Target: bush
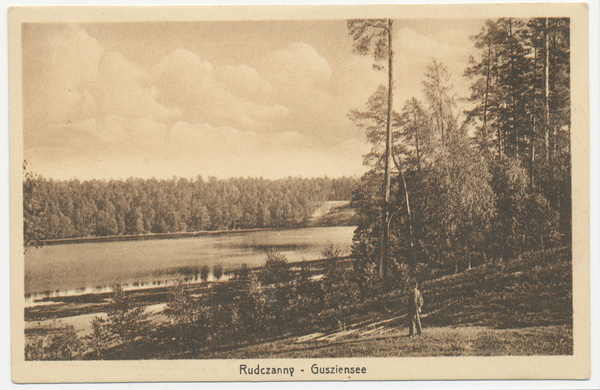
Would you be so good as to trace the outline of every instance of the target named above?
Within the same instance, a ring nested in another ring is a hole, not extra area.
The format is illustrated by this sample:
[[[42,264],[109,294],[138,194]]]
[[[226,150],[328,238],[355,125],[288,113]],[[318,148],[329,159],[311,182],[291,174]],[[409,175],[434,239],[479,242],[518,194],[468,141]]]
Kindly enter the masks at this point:
[[[266,253],[266,261],[261,281],[266,285],[277,284],[286,284],[289,280],[289,271],[287,261],[288,263],[287,257],[281,253],[271,249]]]
[[[329,308],[337,308],[340,318],[343,318],[343,307],[354,303],[360,296],[359,285],[352,279],[352,269],[348,269],[345,263],[340,257],[342,252],[340,248],[331,244],[321,252],[323,257],[329,260],[328,265],[325,270],[325,277],[323,281],[323,288],[325,292],[325,299]]]
[[[237,307],[235,303],[235,292],[230,282],[225,282],[221,283],[217,283],[212,286],[212,290],[207,303],[209,312],[207,324],[209,333],[208,338],[215,343],[228,339],[235,334],[235,330],[238,325]]]
[[[167,302],[165,313],[170,319],[177,329],[179,336],[180,351],[188,337],[190,332],[190,327],[193,321],[194,315],[194,305],[191,297],[189,293],[186,289],[185,284],[182,278],[177,278],[172,286],[169,287],[168,304]]]
[[[78,360],[82,359],[86,346],[82,339],[77,336],[73,325],[63,325],[55,320],[52,325],[48,325],[41,327],[42,336],[36,336],[29,342],[25,345],[25,360]]]
[[[240,290],[239,294],[238,317],[238,332],[240,337],[246,337],[247,339],[254,340],[264,335],[268,318],[268,303],[267,296],[265,296],[263,287],[256,274],[247,272],[246,273],[243,268],[240,279],[236,280]]]
[[[96,316],[91,322],[93,333],[89,338],[97,356],[101,359],[103,350],[112,346],[117,341],[122,345],[126,345],[139,338],[147,337],[150,327],[150,314],[145,312],[145,307],[139,304],[129,295],[124,292],[121,285],[115,285],[111,303],[107,307],[106,311],[107,315],[106,319]]]
[[[96,356],[97,359],[102,360],[104,357],[104,350],[112,346],[117,335],[112,334],[108,329],[106,325],[106,320],[98,316],[95,316],[91,323],[92,329],[92,334],[87,336],[86,337],[93,352]]]

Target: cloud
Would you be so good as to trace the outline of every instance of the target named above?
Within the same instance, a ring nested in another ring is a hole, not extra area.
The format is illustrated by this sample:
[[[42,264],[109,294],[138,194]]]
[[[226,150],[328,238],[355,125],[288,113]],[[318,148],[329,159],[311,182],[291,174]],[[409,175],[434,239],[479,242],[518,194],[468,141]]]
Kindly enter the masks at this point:
[[[30,73],[24,81],[26,125],[32,133],[25,138],[27,153],[45,147],[45,152],[39,152],[68,172],[76,169],[81,178],[86,176],[84,165],[95,172],[106,172],[106,177],[149,176],[170,177],[174,174],[188,176],[213,174],[221,177],[245,175],[276,177],[283,175],[334,175],[361,171],[362,156],[367,150],[363,130],[357,128],[346,116],[351,108],[361,109],[380,83],[386,83],[386,72],[373,71],[371,57],[324,51],[299,40],[256,59],[249,55],[225,65],[211,55],[210,48],[192,50],[171,48],[146,63],[133,53],[114,51],[116,44],[106,44],[107,51],[80,26],[55,25],[26,38],[29,27],[24,29],[24,68]],[[407,98],[420,95],[424,68],[433,56],[444,62],[455,76],[460,76],[469,51],[465,45],[431,38],[404,27],[396,31],[395,49],[396,107],[400,109]]]
[[[23,41],[24,51],[24,126],[25,148],[32,148],[44,145],[48,147],[59,147],[58,142],[75,147],[85,147],[90,139],[112,140],[117,142],[121,139],[118,130],[103,124],[111,122],[111,116],[138,121],[144,118],[157,121],[168,121],[180,115],[180,110],[166,107],[157,102],[158,90],[148,84],[150,79],[148,72],[127,60],[122,54],[114,51],[107,52],[81,27],[73,25],[54,25],[42,28],[38,26],[26,27]]]
[[[82,109],[76,109],[79,104],[83,103],[90,109],[90,95],[86,94],[84,88],[85,84],[97,77],[99,60],[104,52],[95,39],[90,37],[85,30],[75,25],[60,25],[48,27],[29,24],[23,27],[23,71],[24,115],[27,123],[35,122],[52,123],[65,123],[81,119]]]
[[[216,79],[223,87],[237,96],[252,99],[261,99],[270,96],[273,90],[272,86],[268,81],[261,77],[255,69],[243,64],[235,67],[231,66],[224,66],[216,69],[214,74]]]
[[[169,108],[157,102],[158,90],[149,84],[151,80],[149,73],[125,59],[123,55],[113,51],[102,57],[98,69],[99,76],[90,87],[91,93],[95,98],[97,113],[100,117],[119,116],[127,118],[152,118],[158,121],[168,121],[181,115],[181,111],[174,108]]]
[[[423,35],[410,28],[402,28],[397,31],[394,41],[395,53],[395,64],[396,92],[402,99],[396,106],[401,108],[404,101],[414,96],[421,99],[422,83],[426,67],[435,58],[444,64],[452,75],[451,82],[455,88],[455,92],[464,96],[468,91],[469,84],[462,76],[464,69],[472,50],[463,44],[456,45],[449,43],[440,42]]]
[[[268,77],[281,88],[290,89],[294,91],[299,89],[310,88],[328,80],[332,76],[332,71],[329,64],[326,59],[320,56],[312,46],[303,42],[298,42],[290,45],[287,49],[274,52],[267,59],[265,66],[269,70]]]
[[[188,50],[178,49],[163,58],[152,70],[152,76],[153,84],[159,89],[162,100],[180,108],[188,120],[222,126],[234,125],[257,126],[260,121],[267,121],[273,118],[287,115],[287,110],[283,105],[264,104],[270,92],[271,86],[267,81],[261,78],[257,71],[247,66],[215,68],[210,62],[202,60],[198,55]]]

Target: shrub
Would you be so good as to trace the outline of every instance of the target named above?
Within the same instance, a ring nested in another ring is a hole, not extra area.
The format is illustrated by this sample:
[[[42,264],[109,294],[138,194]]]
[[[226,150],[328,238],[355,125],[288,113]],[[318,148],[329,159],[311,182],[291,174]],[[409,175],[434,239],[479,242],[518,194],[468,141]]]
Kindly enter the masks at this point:
[[[266,285],[275,284],[286,284],[289,280],[289,271],[287,261],[288,263],[287,257],[280,252],[270,249],[266,255],[266,261],[261,281]]]
[[[325,270],[325,277],[323,281],[323,288],[325,292],[325,298],[328,307],[337,308],[340,318],[343,318],[343,307],[354,303],[360,296],[359,285],[352,279],[352,270],[347,268],[345,263],[340,257],[342,251],[336,246],[331,244],[323,250],[322,254],[329,262]]]
[[[238,328],[239,336],[254,340],[265,334],[265,325],[268,321],[268,300],[264,293],[262,284],[255,273],[242,273],[240,278],[236,282],[240,290],[239,294],[238,317]]]
[[[25,360],[81,360],[86,349],[85,343],[77,335],[73,325],[63,325],[55,320],[52,325],[43,326],[40,330],[45,334],[41,336],[37,336],[25,345]]]
[[[229,282],[215,283],[207,303],[210,311],[208,315],[209,338],[215,343],[221,340],[227,340],[234,333],[237,326],[237,308],[235,302],[235,292]]]
[[[92,334],[87,336],[86,337],[91,348],[97,359],[102,360],[104,357],[104,350],[112,346],[116,337],[117,336],[109,331],[106,325],[106,320],[99,316],[95,316],[91,323],[92,329]]]
[[[199,301],[190,294],[183,279],[177,278],[169,289],[169,298],[165,312],[174,325],[179,336],[178,339],[180,351],[186,346],[191,346],[196,350],[206,338],[207,323],[206,320],[206,311]]]
[[[125,345],[141,337],[146,337],[150,327],[150,314],[145,312],[145,307],[140,305],[129,295],[125,293],[121,285],[115,285],[111,303],[107,306],[106,310],[107,316],[106,320],[96,316],[92,322],[92,327],[95,331],[92,335],[92,343],[98,347],[97,352],[113,344],[114,340],[118,340],[121,344]]]
[[[165,313],[171,320],[178,330],[179,337],[180,351],[184,344],[184,340],[187,340],[192,322],[194,317],[194,304],[190,295],[186,288],[185,283],[181,277],[180,277],[175,280],[173,285],[169,287],[168,304],[167,302]]]

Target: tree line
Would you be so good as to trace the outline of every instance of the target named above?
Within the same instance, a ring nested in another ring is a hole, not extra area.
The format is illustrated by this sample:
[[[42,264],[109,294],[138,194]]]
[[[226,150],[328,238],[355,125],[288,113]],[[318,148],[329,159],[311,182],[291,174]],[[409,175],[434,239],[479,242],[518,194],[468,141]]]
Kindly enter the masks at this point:
[[[361,110],[352,110],[349,115],[358,127],[364,128],[372,149],[363,159],[370,169],[361,179],[361,185],[353,201],[362,219],[353,239],[353,253],[363,268],[376,267],[382,280],[399,271],[399,265],[407,265],[422,278],[458,272],[494,259],[506,258],[523,252],[571,244],[570,51],[568,18],[499,19],[487,20],[480,33],[472,38],[481,55],[471,58],[463,76],[471,80],[471,95],[463,100],[469,108],[458,113],[458,100],[450,84],[450,75],[445,65],[434,58],[425,70],[422,83],[424,102],[413,97],[405,101],[400,112],[390,110],[394,85],[390,64],[390,84],[379,87]],[[355,51],[360,54],[371,54],[379,61],[403,54],[392,52],[392,22],[383,20],[354,20],[348,22],[348,30],[355,42]]]
[[[333,200],[350,200],[357,182],[356,178],[309,178],[290,177],[277,180],[268,180],[261,178],[233,178],[224,180],[210,177],[206,180],[199,176],[195,179],[175,178],[169,180],[143,179],[80,181],[76,179],[64,181],[43,178],[26,171],[23,185],[24,223],[25,243],[35,243],[45,239],[145,234],[210,230],[225,230],[259,228],[278,228],[302,225],[312,214],[318,202]]]

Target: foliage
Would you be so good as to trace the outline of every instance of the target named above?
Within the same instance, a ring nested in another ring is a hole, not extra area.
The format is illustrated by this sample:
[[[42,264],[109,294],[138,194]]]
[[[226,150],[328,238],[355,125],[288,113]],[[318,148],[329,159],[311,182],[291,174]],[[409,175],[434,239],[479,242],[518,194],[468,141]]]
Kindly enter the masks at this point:
[[[145,311],[145,307],[137,303],[132,296],[124,291],[121,285],[118,284],[113,287],[113,294],[110,302],[106,309],[107,318],[96,317],[92,322],[93,333],[92,343],[99,347],[98,351],[113,344],[115,342],[126,346],[133,341],[137,339],[146,337],[150,329],[150,314]]]
[[[352,275],[352,268],[348,266],[347,262],[341,258],[342,249],[333,244],[331,244],[322,251],[322,257],[328,260],[323,282],[324,296],[327,303],[327,307],[337,309],[339,318],[343,318],[343,307],[351,304],[359,298],[359,289],[357,284]]]
[[[497,203],[498,215],[494,222],[494,231],[493,252],[506,257],[510,257],[527,250],[537,250],[555,246],[560,243],[559,224],[559,214],[541,194],[529,192],[527,173],[516,160],[506,157],[495,161],[493,170],[494,174],[493,187],[498,196]]]
[[[279,284],[284,284],[289,281],[289,273],[287,257],[281,253],[271,249],[266,252],[266,260],[264,268],[261,274],[261,280],[264,285]]]
[[[239,336],[251,340],[255,340],[265,335],[266,330],[265,325],[268,319],[268,308],[269,304],[267,298],[263,293],[263,287],[257,274],[249,271],[246,265],[243,265],[242,269],[237,272],[235,281],[239,290],[238,310],[239,326],[238,328]]]
[[[221,282],[214,284],[212,291],[207,302],[209,313],[207,312],[209,333],[208,341],[216,346],[221,342],[229,341],[237,339],[236,332],[239,326],[239,314],[236,296],[237,292],[234,286],[230,283]]]
[[[37,175],[27,170],[28,163],[26,159],[23,164],[24,177],[23,186],[23,229],[24,245],[26,246],[33,245],[37,247],[42,245],[41,239],[43,238],[43,233],[42,222],[45,217],[41,201],[38,197]]]
[[[472,58],[464,74],[472,83],[470,101],[475,106],[461,115],[457,113],[448,71],[443,64],[434,59],[425,71],[423,86],[424,104],[414,98],[407,100],[401,113],[393,115],[393,144],[395,169],[392,173],[391,197],[385,204],[390,210],[384,210],[379,184],[383,173],[383,145],[386,121],[386,90],[382,86],[371,96],[364,111],[352,110],[349,117],[364,130],[373,149],[363,158],[372,169],[364,175],[351,203],[359,210],[360,222],[354,234],[352,252],[356,259],[355,270],[358,284],[363,295],[377,285],[386,286],[372,277],[381,251],[382,223],[379,215],[389,214],[388,274],[400,269],[401,277],[433,278],[484,264],[488,258],[512,256],[522,251],[544,249],[571,242],[571,213],[569,23],[568,19],[532,18],[527,22],[513,17],[487,21],[480,34],[474,37],[475,47],[481,50],[481,57]],[[376,21],[348,22],[357,51],[362,54],[369,52],[373,42],[359,39]]]
[[[391,22],[385,19],[353,19],[347,21],[348,33],[353,39],[353,48],[354,52],[360,55],[365,55],[372,54],[375,60],[379,61],[389,57],[388,35]]]
[[[82,359],[86,348],[85,343],[77,336],[73,325],[64,325],[54,320],[52,324],[40,327],[38,330],[42,335],[32,337],[25,346],[25,360],[78,360]]]
[[[318,202],[350,199],[357,179],[343,177],[338,179],[322,178],[304,179],[291,177],[272,181],[263,179],[245,178],[234,178],[220,181],[215,178],[190,180],[182,178],[169,180],[135,179],[103,181],[93,180],[81,182],[77,180],[59,181],[45,179],[25,170],[23,185],[24,203],[24,236],[26,245],[33,245],[45,239],[133,234],[179,232],[205,230],[217,230],[297,226],[311,216]]]
[[[175,279],[169,290],[169,298],[165,312],[171,322],[177,329],[179,336],[180,349],[187,345],[194,345],[200,337],[197,334],[197,327],[193,326],[198,323],[197,318],[199,315],[198,302],[191,296],[182,277]]]
[[[91,323],[92,331],[91,335],[85,336],[93,353],[98,360],[103,360],[105,355],[104,351],[111,347],[114,343],[116,336],[115,334],[111,333],[106,325],[106,320],[99,316],[95,316]]]

